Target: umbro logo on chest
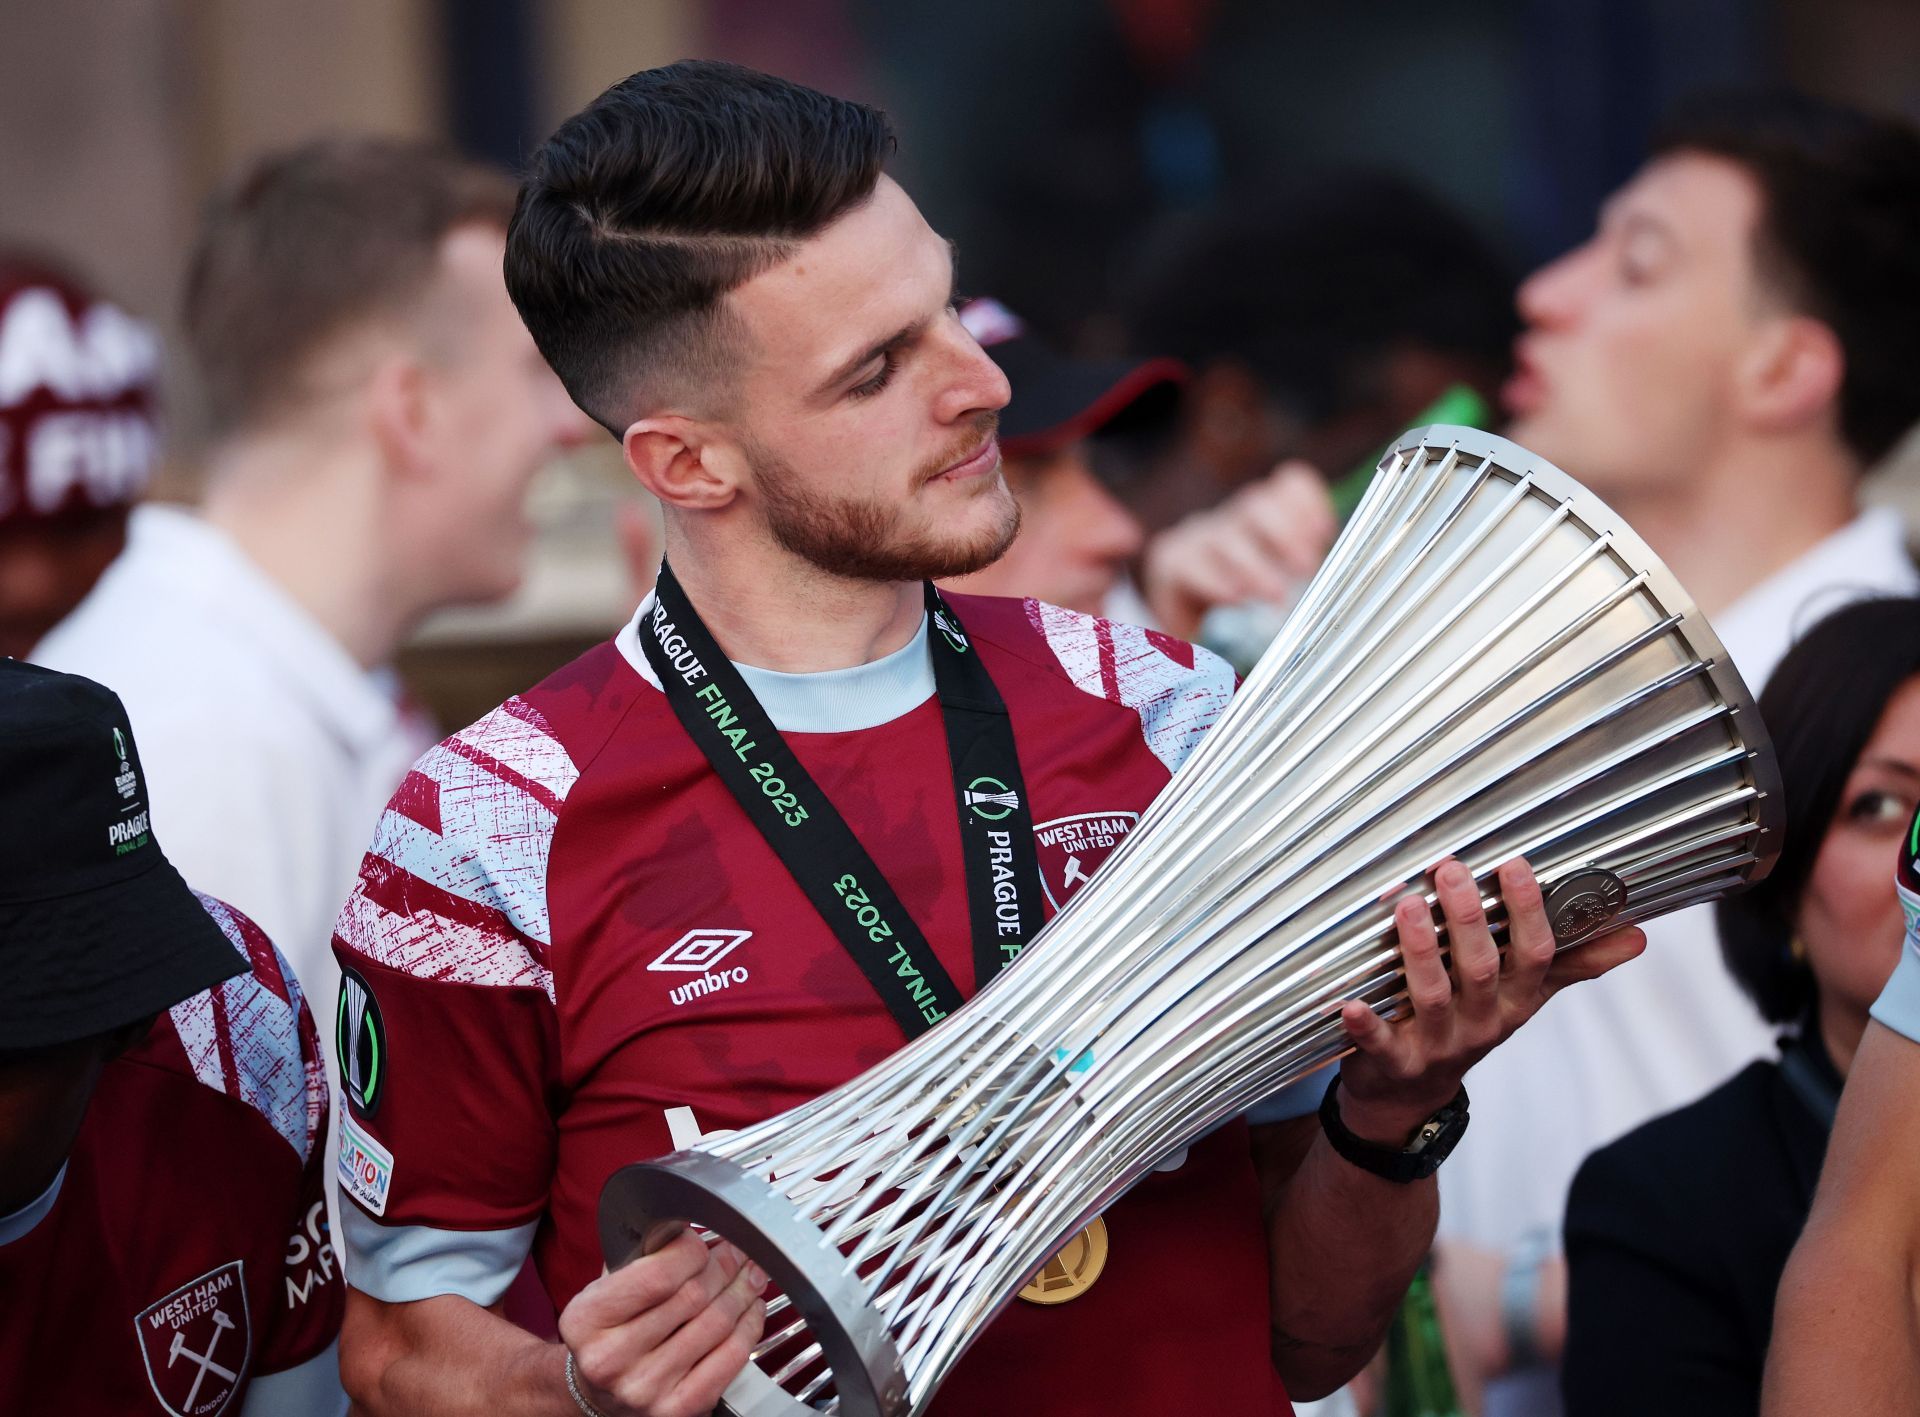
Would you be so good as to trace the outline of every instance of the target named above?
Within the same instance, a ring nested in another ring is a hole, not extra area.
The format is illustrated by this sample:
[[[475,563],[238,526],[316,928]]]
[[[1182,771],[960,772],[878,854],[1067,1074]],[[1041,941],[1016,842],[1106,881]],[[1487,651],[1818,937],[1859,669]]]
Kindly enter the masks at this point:
[[[724,965],[725,959],[752,937],[752,930],[697,928],[689,931],[646,967],[652,972],[688,974],[695,976],[668,991],[669,1002],[678,1007],[729,988],[747,983],[752,975],[744,965]]]

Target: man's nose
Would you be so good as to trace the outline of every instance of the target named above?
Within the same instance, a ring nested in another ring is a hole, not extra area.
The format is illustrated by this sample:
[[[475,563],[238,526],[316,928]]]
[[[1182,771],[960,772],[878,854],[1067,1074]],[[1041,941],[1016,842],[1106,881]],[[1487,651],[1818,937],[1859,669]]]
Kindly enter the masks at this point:
[[[1593,256],[1591,242],[1565,254],[1537,270],[1521,284],[1516,297],[1516,307],[1523,321],[1529,326],[1552,327],[1566,324],[1578,315]]]
[[[943,422],[951,422],[982,411],[998,411],[1006,406],[1012,395],[1006,375],[956,319],[948,320],[952,367],[939,402],[939,413]]]

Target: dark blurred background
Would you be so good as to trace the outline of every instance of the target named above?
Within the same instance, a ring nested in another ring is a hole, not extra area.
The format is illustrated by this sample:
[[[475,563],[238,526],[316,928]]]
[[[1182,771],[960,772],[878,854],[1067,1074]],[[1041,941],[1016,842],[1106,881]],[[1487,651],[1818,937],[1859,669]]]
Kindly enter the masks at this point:
[[[938,228],[960,241],[965,289],[999,295],[1059,344],[1095,353],[1119,341],[1117,312],[1141,254],[1209,205],[1255,193],[1274,204],[1329,173],[1385,173],[1451,204],[1522,273],[1589,231],[1597,202],[1637,167],[1652,122],[1676,95],[1707,84],[1765,78],[1920,118],[1920,6],[1900,0],[1370,0],[1335,6],[1232,0],[343,0],[321,6],[289,0],[0,0],[0,239],[41,244],[82,269],[104,291],[171,332],[180,262],[199,202],[218,176],[251,153],[317,132],[364,129],[442,137],[511,168],[565,115],[630,71],[690,54],[735,59],[888,107],[902,135],[896,171]],[[463,646],[497,650],[474,701],[492,703],[491,677],[537,667],[565,642],[599,635],[626,606],[608,507],[630,494],[608,447],[557,470],[536,496],[543,544],[526,591],[503,607],[452,616],[430,629],[413,661],[442,660],[429,679],[460,675]],[[195,396],[176,364],[168,388],[171,484],[191,493]]]

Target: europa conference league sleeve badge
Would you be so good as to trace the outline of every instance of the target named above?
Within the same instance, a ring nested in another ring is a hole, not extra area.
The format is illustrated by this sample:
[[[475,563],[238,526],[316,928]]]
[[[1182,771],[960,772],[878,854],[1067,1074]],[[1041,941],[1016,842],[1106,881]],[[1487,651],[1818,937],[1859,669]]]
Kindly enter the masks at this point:
[[[336,1048],[340,1068],[342,1093],[361,1117],[371,1117],[379,1109],[387,1060],[387,1042],[379,1006],[368,982],[359,972],[349,967],[343,973],[336,1014]]]

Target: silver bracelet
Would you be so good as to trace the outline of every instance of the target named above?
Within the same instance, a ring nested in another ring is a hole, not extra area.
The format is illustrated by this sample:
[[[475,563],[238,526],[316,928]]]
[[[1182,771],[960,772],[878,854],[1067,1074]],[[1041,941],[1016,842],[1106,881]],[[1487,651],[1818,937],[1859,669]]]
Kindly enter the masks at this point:
[[[576,1374],[576,1362],[573,1352],[568,1348],[565,1363],[565,1382],[569,1394],[581,1412],[588,1417],[607,1417],[596,1406],[587,1399],[578,1386]]]

